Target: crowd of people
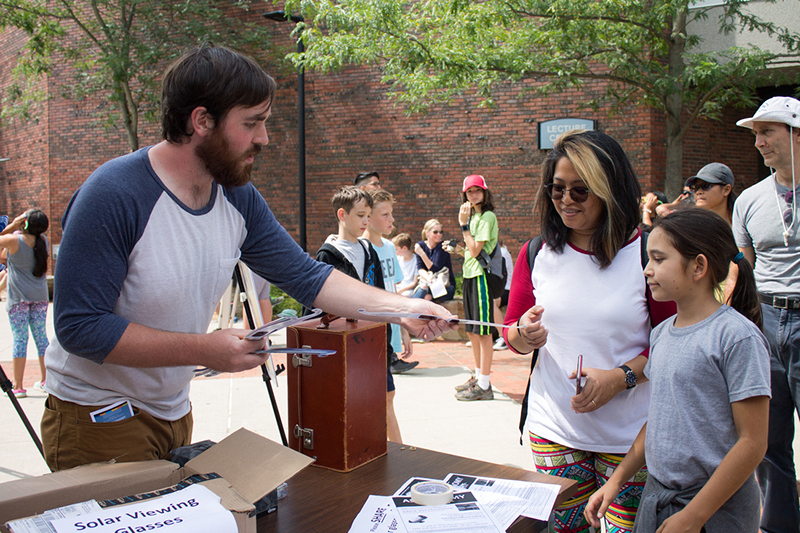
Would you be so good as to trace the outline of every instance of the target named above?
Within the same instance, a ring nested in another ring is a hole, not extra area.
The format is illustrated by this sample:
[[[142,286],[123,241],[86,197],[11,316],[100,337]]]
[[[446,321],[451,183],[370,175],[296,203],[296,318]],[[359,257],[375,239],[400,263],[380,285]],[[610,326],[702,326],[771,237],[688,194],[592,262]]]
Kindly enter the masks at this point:
[[[502,256],[493,194],[484,176],[472,173],[461,182],[462,203],[452,209],[461,239],[445,241],[441,221],[428,219],[417,242],[394,227],[394,196],[382,187],[378,172],[364,172],[330,199],[338,227],[311,260],[284,230],[249,179],[255,157],[268,140],[266,125],[277,86],[253,60],[220,46],[206,45],[187,51],[163,74],[161,142],[101,165],[76,192],[64,216],[54,304],[56,335],[49,344],[43,335],[46,310],[47,218],[40,210],[28,210],[0,232],[0,247],[8,253],[8,310],[14,332],[14,393],[23,396],[22,373],[28,328],[33,332],[42,365],[40,386],[49,393],[41,425],[46,460],[53,471],[110,459],[129,461],[167,458],[172,449],[190,443],[193,423],[188,387],[196,366],[234,373],[263,364],[265,340],[247,340],[242,329],[207,330],[215,305],[239,259],[266,281],[279,285],[302,304],[345,317],[362,318],[359,308],[436,318],[401,318],[387,325],[387,438],[403,441],[393,406],[395,373],[413,368],[411,336],[426,341],[454,328],[442,303],[454,298],[457,283],[450,254],[463,253],[463,306],[475,364],[474,373],[455,393],[460,401],[492,400],[492,351],[501,346],[532,357],[520,426],[538,471],[578,481],[578,493],[555,509],[552,527],[559,533],[606,531],[783,532],[800,530],[800,513],[792,454],[793,416],[800,397],[800,248],[796,203],[800,162],[800,101],[786,97],[773,98],[737,125],[751,129],[770,176],[736,196],[734,173],[723,163],[711,162],[686,181],[684,191],[672,203],[658,190],[644,194],[621,143],[601,131],[571,131],[559,137],[545,159],[536,203],[540,233],[522,247],[515,264]],[[110,425],[93,420],[95,412],[126,401],[131,415]],[[492,337],[495,319],[506,325],[496,343]]]

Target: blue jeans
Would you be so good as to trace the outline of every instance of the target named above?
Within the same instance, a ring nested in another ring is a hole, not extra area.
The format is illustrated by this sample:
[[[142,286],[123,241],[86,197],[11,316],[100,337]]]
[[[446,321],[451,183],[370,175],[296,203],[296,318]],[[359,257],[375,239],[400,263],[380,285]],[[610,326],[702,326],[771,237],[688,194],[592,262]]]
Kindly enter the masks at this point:
[[[455,293],[455,286],[451,284],[446,287],[446,294],[438,298],[432,299],[436,303],[441,303],[445,301],[452,300]],[[423,298],[430,293],[430,289],[417,288],[413,294],[413,298]]]
[[[800,514],[793,456],[794,412],[800,400],[800,310],[781,310],[762,303],[763,331],[770,345],[772,398],[770,402],[768,449],[765,457],[756,470],[764,504],[760,527],[764,533],[798,533],[800,529]]]

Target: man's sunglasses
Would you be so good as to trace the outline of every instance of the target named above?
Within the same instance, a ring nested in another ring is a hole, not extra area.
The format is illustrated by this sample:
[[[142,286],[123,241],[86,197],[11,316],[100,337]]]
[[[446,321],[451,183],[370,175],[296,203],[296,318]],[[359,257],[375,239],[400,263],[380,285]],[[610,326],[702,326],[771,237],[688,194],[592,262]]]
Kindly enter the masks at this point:
[[[569,193],[570,197],[574,202],[581,203],[585,202],[588,198],[590,192],[589,188],[582,186],[578,186],[570,188],[567,188],[562,185],[552,183],[548,183],[545,187],[547,193],[550,198],[555,201],[558,201],[562,199],[565,193]]]
[[[717,183],[711,183],[703,181],[696,181],[689,187],[692,192],[696,192],[698,190],[708,191],[711,187],[716,186],[721,184]]]

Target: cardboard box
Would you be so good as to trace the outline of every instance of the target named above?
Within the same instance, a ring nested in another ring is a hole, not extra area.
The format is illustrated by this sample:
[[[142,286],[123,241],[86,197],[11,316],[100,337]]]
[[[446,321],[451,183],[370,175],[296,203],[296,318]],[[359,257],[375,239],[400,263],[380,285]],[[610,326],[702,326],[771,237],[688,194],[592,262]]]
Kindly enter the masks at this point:
[[[254,508],[253,504],[312,462],[310,458],[245,429],[240,429],[214,446],[191,460],[182,468],[174,463],[162,460],[111,464],[93,464],[31,478],[22,479],[0,484],[0,524],[39,514],[51,509],[91,499],[100,500],[114,499],[169,487],[194,474],[216,473],[223,477],[203,484],[221,497],[221,504],[233,513],[240,532],[256,533],[256,516],[250,516]],[[8,530],[4,527],[0,527],[4,533]]]

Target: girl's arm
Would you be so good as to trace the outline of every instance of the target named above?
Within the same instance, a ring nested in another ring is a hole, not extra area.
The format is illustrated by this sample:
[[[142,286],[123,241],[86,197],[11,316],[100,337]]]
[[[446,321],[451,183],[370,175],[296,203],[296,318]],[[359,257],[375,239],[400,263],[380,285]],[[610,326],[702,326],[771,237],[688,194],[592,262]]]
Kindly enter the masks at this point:
[[[699,531],[708,520],[746,481],[764,457],[767,447],[769,402],[769,396],[758,396],[731,403],[734,422],[739,439],[725,456],[708,481],[686,507],[666,520],[658,530],[658,533],[666,533],[672,531]]]
[[[486,242],[487,241],[475,241],[470,231],[467,230],[462,232],[466,247],[469,252],[471,257],[477,258]],[[460,226],[466,226],[470,223],[471,207],[470,202],[464,202],[459,209],[458,221]]]
[[[618,495],[621,487],[639,471],[645,464],[645,437],[647,424],[645,423],[625,457],[605,484],[591,496],[585,508],[584,514],[588,522],[595,528],[600,527],[600,520],[605,514],[609,506]]]
[[[4,236],[14,232],[22,228],[27,218],[27,213],[22,213],[24,214],[18,216],[1,231],[0,232],[0,236]]]

